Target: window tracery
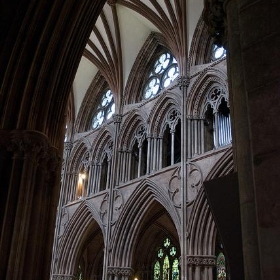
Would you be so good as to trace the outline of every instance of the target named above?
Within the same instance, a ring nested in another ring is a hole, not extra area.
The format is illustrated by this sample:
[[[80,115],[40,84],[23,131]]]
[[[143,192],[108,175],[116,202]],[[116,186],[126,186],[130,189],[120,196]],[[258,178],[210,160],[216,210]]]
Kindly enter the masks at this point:
[[[106,121],[110,119],[115,112],[115,105],[112,91],[108,88],[102,95],[96,107],[93,111],[91,123],[91,129],[95,129],[99,127]]]
[[[162,167],[164,167],[172,165],[181,161],[181,119],[180,121],[181,116],[179,111],[175,108],[171,108],[167,114],[166,117],[166,126],[163,134],[162,163]]]
[[[166,238],[163,242],[163,243],[157,251],[156,258],[156,259],[153,266],[153,272],[154,280],[160,280],[158,279],[167,280],[179,280],[179,274],[180,276],[179,267],[179,260],[178,251],[176,247],[172,244],[169,238]]]
[[[207,96],[205,105],[204,114],[204,121],[205,129],[204,136],[205,151],[211,150],[211,149],[227,145],[227,144],[231,143],[232,139],[231,131],[230,112],[228,101],[228,97],[223,89],[219,87],[213,87],[209,92]]]
[[[148,147],[146,136],[147,138],[147,130],[146,125],[142,124],[135,130],[133,145],[131,151],[131,170],[130,179],[132,179],[145,175],[147,171],[147,145]]]
[[[143,99],[149,99],[155,96],[164,88],[168,87],[174,80],[179,74],[179,70],[177,61],[176,60],[171,53],[167,52],[165,52],[160,54],[160,55],[155,62],[149,72],[149,74],[147,80],[144,85],[143,94]]]
[[[220,59],[226,57],[226,50],[221,46],[219,46],[215,44],[212,45],[211,54],[211,60],[212,62]]]

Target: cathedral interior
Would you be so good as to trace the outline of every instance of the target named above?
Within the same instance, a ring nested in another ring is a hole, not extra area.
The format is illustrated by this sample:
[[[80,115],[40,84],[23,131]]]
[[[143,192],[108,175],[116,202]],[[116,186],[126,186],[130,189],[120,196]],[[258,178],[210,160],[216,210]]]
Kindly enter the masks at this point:
[[[0,101],[0,162],[1,196],[0,279],[51,280],[277,280],[280,274],[280,193],[278,184],[280,156],[279,100],[280,84],[280,3],[274,0],[63,0],[35,1],[19,0],[1,4]]]

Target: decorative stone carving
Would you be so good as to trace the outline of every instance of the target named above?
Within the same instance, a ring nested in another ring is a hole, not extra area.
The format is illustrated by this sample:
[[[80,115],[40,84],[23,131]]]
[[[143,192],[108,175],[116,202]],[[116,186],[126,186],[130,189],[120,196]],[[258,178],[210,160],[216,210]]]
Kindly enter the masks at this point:
[[[114,275],[123,276],[127,276],[129,277],[133,275],[134,271],[132,268],[128,267],[108,267],[107,272],[108,275]]]
[[[209,76],[205,81],[204,79],[203,84],[200,88],[199,91],[196,95],[195,100],[193,107],[193,114],[195,115],[199,115],[200,113],[200,105],[202,101],[202,98],[204,98],[206,92],[208,92],[214,84],[221,87],[226,94],[228,95],[227,92],[228,92],[226,84],[224,83],[222,78],[218,76]],[[201,75],[200,78],[198,78],[192,87],[190,94],[192,96],[197,89],[200,82],[201,83],[203,75]],[[217,70],[216,73],[218,74]]]
[[[173,87],[179,87],[181,89],[184,87],[188,87],[190,83],[190,79],[188,77],[184,76],[180,76],[176,78],[176,85]]]
[[[68,207],[63,207],[61,211],[61,220],[60,224],[59,237],[61,237],[62,236],[67,225],[69,221],[69,214],[67,208]]]
[[[71,152],[71,151],[73,147],[73,143],[69,141],[65,142],[64,143],[64,150]]]
[[[107,193],[105,194],[100,206],[100,210],[99,211],[101,220],[103,225],[106,225],[107,223],[108,207],[108,205],[109,193]]]
[[[180,191],[181,183],[181,168],[179,167],[177,168],[176,168],[172,175],[168,185],[168,191],[170,198],[176,207],[179,208],[181,207]]]
[[[187,204],[188,204],[192,203],[195,199],[198,193],[198,192],[202,185],[203,181],[203,177],[202,172],[199,166],[194,163],[191,162],[187,164],[188,166],[188,200]]]
[[[113,120],[115,124],[117,123],[121,123],[122,119],[122,115],[118,114],[114,114],[113,116]]]
[[[206,98],[206,101],[204,110],[204,112],[209,104],[213,109],[213,113],[215,113],[217,112],[222,99],[224,98],[227,102],[229,105],[229,98],[227,93],[221,87],[217,86],[214,86],[209,92]]]
[[[187,256],[187,263],[188,265],[201,266],[215,266],[216,264],[216,257],[214,256],[198,256],[200,255],[195,256],[195,255],[193,256],[189,255],[191,256]]]
[[[45,169],[48,172],[57,170],[58,167],[61,162],[61,158],[58,154],[58,152],[49,142],[49,141],[45,135],[37,131],[19,130],[8,131],[1,131],[0,144],[0,150],[14,152],[18,156],[24,158],[28,157]]]
[[[120,190],[116,189],[114,191],[114,198],[113,213],[113,217],[111,222],[112,226],[117,220],[121,211],[122,207],[124,203],[123,198],[123,196]]]

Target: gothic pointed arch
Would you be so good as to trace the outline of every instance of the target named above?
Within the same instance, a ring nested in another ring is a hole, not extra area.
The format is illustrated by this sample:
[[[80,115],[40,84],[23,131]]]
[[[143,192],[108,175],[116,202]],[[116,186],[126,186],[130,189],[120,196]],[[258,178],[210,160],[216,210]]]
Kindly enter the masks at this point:
[[[194,82],[191,86],[189,94],[188,103],[188,110],[187,115],[198,116],[202,113],[205,100],[208,93],[211,88],[215,86],[218,86],[223,89],[226,94],[228,95],[227,74],[223,71],[219,69],[211,67],[207,67],[200,73]]]
[[[98,135],[95,138],[93,143],[97,143],[92,148],[92,154],[90,172],[90,183],[88,191],[88,195],[101,191],[103,191],[109,188],[111,184],[111,176],[112,160],[114,149],[113,136],[114,132],[112,127],[105,125],[100,128]]]
[[[75,110],[74,95],[73,88],[72,86],[67,104],[65,126],[65,131],[66,129],[64,141],[71,141],[73,136],[74,127],[75,117]]]
[[[152,32],[148,37],[145,42],[134,63],[127,82],[124,92],[123,105],[128,104],[136,103],[141,101],[142,97],[141,90],[143,87],[144,80],[148,72],[150,67],[154,60],[154,58],[158,53],[164,49],[169,50],[168,45],[165,39],[160,33]],[[139,73],[143,73],[140,76]]]
[[[108,155],[111,159],[112,154],[111,154],[113,146],[113,137],[114,133],[113,129],[108,126],[103,126],[100,130],[94,141],[94,143],[96,143],[97,144],[92,147],[92,160],[96,161],[97,162],[101,160],[104,156],[104,153],[108,153]],[[111,153],[109,150],[107,149],[111,149]]]
[[[104,246],[104,242],[105,232],[98,212],[93,205],[86,201],[84,201],[77,209],[72,217],[67,224],[65,231],[60,240],[56,254],[56,261],[54,270],[56,275],[75,275],[78,269],[80,258],[88,244],[94,240],[99,243],[99,250],[103,250]],[[97,255],[99,255],[97,251]]]
[[[189,269],[189,273],[193,274],[192,266],[201,263],[207,264],[203,268],[201,273],[207,275],[212,274],[212,269],[216,263],[215,249],[217,237],[217,229],[215,225],[215,222],[208,203],[204,187],[202,187],[199,192],[195,201],[193,205],[191,214],[189,220],[188,228],[187,230],[189,234],[188,237],[189,254],[188,259]],[[233,162],[233,158],[232,149],[228,149],[225,153],[213,168],[208,174],[205,181],[215,178],[219,177],[224,176],[232,172],[234,167]]]
[[[176,94],[175,93],[166,91],[160,96],[152,110],[149,117],[148,121],[150,124],[150,129],[149,133],[157,136],[162,135],[164,129],[168,122],[167,117],[169,111],[173,109],[177,112],[179,119],[180,117],[180,97]]]
[[[202,16],[200,16],[200,18],[195,29],[193,37],[190,48],[189,58],[188,63],[190,67],[192,66],[204,64],[210,62],[209,60],[211,49],[212,43],[213,45],[214,40],[210,33],[209,32],[208,28]]]
[[[65,190],[65,194],[63,198],[64,203],[68,203],[84,196],[87,194],[88,180],[88,176],[90,165],[90,145],[89,141],[85,138],[81,138],[76,144],[72,150],[70,156],[70,160],[67,160],[67,166],[64,167],[65,179],[67,180],[67,184],[64,185]]]
[[[110,266],[131,267],[135,264],[135,251],[141,237],[147,232],[152,235],[152,231],[148,231],[150,223],[144,223],[148,220],[154,220],[155,224],[154,226],[158,228],[161,236],[167,235],[171,235],[172,239],[177,241],[178,245],[178,232],[180,232],[180,221],[179,216],[172,201],[169,198],[167,191],[165,192],[161,187],[157,185],[151,180],[145,179],[138,185],[126,203],[116,223],[112,238],[112,250],[110,256]],[[166,219],[168,223],[165,228],[162,222]],[[155,238],[157,231],[153,232],[154,239]],[[157,209],[154,214],[155,216],[152,215],[154,209]],[[163,217],[161,222],[159,217]],[[147,250],[149,250],[149,246],[147,246]]]
[[[139,126],[141,126],[145,127],[145,131],[147,131],[147,116],[146,112],[141,110],[142,109],[133,109],[128,115],[125,119],[121,127],[121,129],[119,135],[120,142],[122,147],[127,148],[131,148],[131,145],[133,145],[133,141],[130,140],[134,139],[134,136],[135,132]]]
[[[74,172],[78,171],[80,163],[85,153],[89,153],[91,149],[90,144],[90,143],[87,138],[81,138],[75,145],[72,150],[70,156],[71,157],[69,169],[70,170],[73,172]]]

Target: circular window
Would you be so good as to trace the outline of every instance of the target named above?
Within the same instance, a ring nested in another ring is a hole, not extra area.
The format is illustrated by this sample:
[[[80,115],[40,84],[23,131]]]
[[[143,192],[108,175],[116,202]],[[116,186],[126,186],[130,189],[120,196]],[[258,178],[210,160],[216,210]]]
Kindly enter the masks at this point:
[[[219,46],[214,44],[212,48],[211,59],[213,61],[226,57],[226,51],[223,47],[219,47]]]
[[[145,83],[143,89],[143,99],[148,99],[153,97],[159,93],[162,89],[168,87],[175,79],[179,74],[178,64],[176,60],[169,52],[164,52],[166,53],[161,53],[159,57],[157,58],[149,72],[148,78]]]

